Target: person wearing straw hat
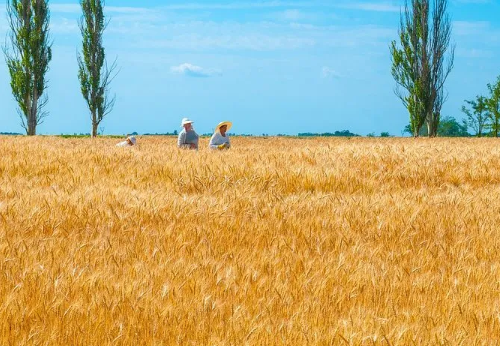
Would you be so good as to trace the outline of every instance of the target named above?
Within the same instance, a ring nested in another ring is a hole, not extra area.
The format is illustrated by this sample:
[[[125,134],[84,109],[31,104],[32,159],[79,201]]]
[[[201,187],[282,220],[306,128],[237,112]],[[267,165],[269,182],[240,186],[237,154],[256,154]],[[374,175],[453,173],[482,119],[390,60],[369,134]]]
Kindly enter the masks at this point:
[[[209,144],[209,148],[215,150],[222,150],[231,148],[229,137],[227,133],[231,127],[232,123],[228,121],[224,121],[219,123],[216,128],[214,133],[211,138]]]
[[[195,131],[193,127],[193,121],[188,118],[183,118],[180,126],[184,129],[179,133],[178,138],[178,147],[182,149],[189,149],[196,150],[198,149],[199,135]]]
[[[137,144],[137,140],[136,140],[135,136],[130,136],[126,138],[126,140],[121,142],[116,145],[118,147],[125,147],[134,146]]]

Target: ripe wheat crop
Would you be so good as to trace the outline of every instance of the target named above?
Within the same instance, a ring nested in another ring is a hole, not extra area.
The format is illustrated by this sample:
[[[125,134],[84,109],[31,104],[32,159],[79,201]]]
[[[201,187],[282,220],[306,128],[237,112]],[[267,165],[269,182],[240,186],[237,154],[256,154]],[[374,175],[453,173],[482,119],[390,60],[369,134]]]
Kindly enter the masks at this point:
[[[203,138],[199,152],[176,150],[176,138],[139,138],[140,148],[115,148],[116,139],[1,138],[0,145],[0,345],[494,345],[500,337],[500,144],[494,139],[348,139],[232,138],[233,150],[214,153],[205,148],[209,140]]]

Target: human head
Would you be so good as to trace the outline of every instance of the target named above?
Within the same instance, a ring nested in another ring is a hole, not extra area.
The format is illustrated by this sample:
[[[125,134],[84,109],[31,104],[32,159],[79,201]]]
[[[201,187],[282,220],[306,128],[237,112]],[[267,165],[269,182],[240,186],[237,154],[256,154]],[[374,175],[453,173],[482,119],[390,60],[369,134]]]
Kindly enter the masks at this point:
[[[129,145],[136,145],[136,140],[135,136],[129,136],[128,138],[127,136],[127,141]]]
[[[215,131],[220,133],[223,135],[232,127],[232,123],[228,121],[222,121],[224,122],[220,122],[216,127],[216,129]]]
[[[181,127],[184,127],[185,130],[188,131],[192,128],[192,125],[193,121],[188,118],[183,118],[181,123]]]

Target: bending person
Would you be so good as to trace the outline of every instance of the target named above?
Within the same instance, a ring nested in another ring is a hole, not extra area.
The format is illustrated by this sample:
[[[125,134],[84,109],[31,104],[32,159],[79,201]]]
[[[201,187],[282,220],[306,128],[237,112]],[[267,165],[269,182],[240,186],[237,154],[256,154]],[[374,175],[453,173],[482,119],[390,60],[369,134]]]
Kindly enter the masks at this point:
[[[199,136],[195,131],[192,125],[193,121],[187,118],[183,118],[180,126],[184,129],[179,133],[178,138],[178,147],[184,149],[188,149],[197,150],[198,148]]]
[[[122,147],[135,146],[137,142],[135,137],[134,136],[130,136],[126,138],[126,140],[119,143],[115,146]]]
[[[232,127],[232,123],[228,121],[225,121],[218,124],[213,135],[212,136],[209,143],[209,149],[219,150],[228,149],[231,147],[229,137],[227,131]]]

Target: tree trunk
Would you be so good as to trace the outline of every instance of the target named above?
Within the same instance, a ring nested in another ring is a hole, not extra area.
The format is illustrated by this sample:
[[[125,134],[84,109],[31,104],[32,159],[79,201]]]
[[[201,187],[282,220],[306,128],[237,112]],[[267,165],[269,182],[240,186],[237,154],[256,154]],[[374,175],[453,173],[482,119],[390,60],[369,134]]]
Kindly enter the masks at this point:
[[[27,134],[29,136],[35,136],[36,134],[36,125],[31,119],[28,121],[28,125]]]
[[[35,104],[30,110],[29,115],[28,113],[27,135],[30,136],[35,136],[36,134],[36,128],[37,124],[36,117],[37,108]]]
[[[27,135],[30,136],[34,136],[36,135],[37,117],[36,119],[37,111],[37,103],[38,101],[36,95],[34,95],[32,101],[31,99],[31,104],[28,110],[28,114],[26,115],[28,116],[27,123]]]
[[[428,132],[428,136],[429,138],[433,138],[437,136],[437,129],[434,123],[434,120],[432,120],[427,123]]]
[[[93,138],[96,137],[97,137],[98,133],[98,124],[95,118],[95,115],[93,115],[92,124],[92,134],[91,134]]]
[[[437,137],[438,133],[438,129],[440,120],[440,113],[438,112],[434,113],[434,112],[429,115],[427,123],[428,129],[428,136],[431,137]]]

